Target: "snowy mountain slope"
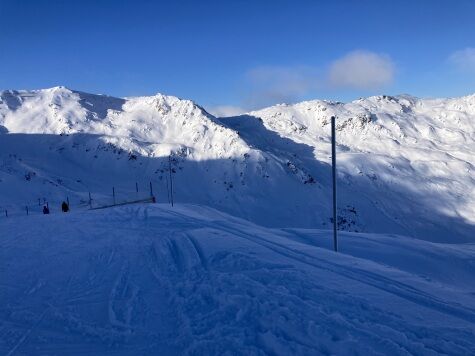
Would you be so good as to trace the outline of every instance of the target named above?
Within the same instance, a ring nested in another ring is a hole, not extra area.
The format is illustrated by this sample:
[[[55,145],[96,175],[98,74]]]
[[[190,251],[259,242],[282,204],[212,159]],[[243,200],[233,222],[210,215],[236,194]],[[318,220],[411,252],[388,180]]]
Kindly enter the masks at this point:
[[[454,99],[423,100],[408,96],[389,97],[381,96],[358,100],[347,104],[322,101],[305,102],[294,105],[280,105],[250,113],[249,117],[258,118],[266,128],[295,142],[315,147],[315,157],[322,162],[331,163],[329,116],[337,115],[338,164],[341,192],[339,199],[341,205],[353,205],[357,211],[379,210],[408,233],[412,230],[413,236],[430,235],[434,238],[459,234],[468,237],[475,237],[475,95],[466,97]],[[370,206],[364,206],[367,202],[355,198],[360,195],[368,197],[371,202]],[[367,223],[378,231],[376,222],[372,221]]]
[[[95,200],[99,195],[110,194],[112,185],[124,195],[135,191],[135,182],[148,191],[148,181],[153,180],[159,201],[167,201],[168,171],[168,155],[172,151],[175,195],[178,201],[206,204],[267,225],[310,226],[317,222],[328,224],[328,214],[321,214],[328,206],[320,200],[303,214],[299,214],[306,205],[309,192],[317,189],[306,182],[310,177],[301,170],[287,165],[287,161],[252,148],[243,141],[235,131],[226,127],[193,103],[161,95],[143,98],[117,99],[71,91],[65,88],[54,88],[31,92],[3,92],[0,107],[0,123],[8,132],[0,141],[3,163],[1,173],[3,200],[0,206],[24,215],[24,205],[29,204],[33,208],[38,198],[45,198],[57,207],[66,195],[76,204],[87,201],[87,192],[91,191]],[[280,194],[283,188],[293,194]],[[37,125],[29,125],[32,120]]]
[[[193,102],[163,95],[122,99],[84,93],[58,87],[36,91],[5,91],[0,93],[0,159],[0,210],[8,209],[11,215],[25,214],[25,204],[38,211],[38,199],[46,199],[55,208],[67,195],[76,209],[86,208],[89,191],[95,203],[112,202],[111,191],[114,185],[119,200],[148,195],[148,185],[151,180],[159,202],[167,202],[169,187],[168,156],[171,152],[175,199],[180,202],[207,205],[269,227],[330,227],[330,213],[329,116],[338,114],[339,222],[341,229],[350,231],[389,232],[437,241],[454,242],[472,241],[475,235],[474,126],[474,96],[459,99],[423,100],[407,96],[395,97],[374,97],[346,104],[314,101],[291,105],[281,105],[237,117],[216,119]],[[135,193],[135,181],[140,185],[140,193]]]
[[[224,196],[229,184],[223,184],[223,176],[237,173],[231,157],[251,158],[260,152],[252,152],[234,131],[225,128],[203,110],[191,102],[161,95],[140,98],[120,99],[82,93],[60,87],[30,92],[3,92],[0,107],[0,123],[8,133],[2,136],[0,143],[3,162],[2,169],[2,190],[7,197],[2,204],[11,209],[20,202],[22,206],[43,197],[55,202],[76,194],[82,199],[87,192],[109,194],[113,185],[120,191],[135,191],[135,181],[147,190],[150,179],[155,183],[159,199],[166,200],[166,188],[168,176],[168,156],[172,151],[174,171],[178,172],[188,166],[188,172],[177,178],[176,186],[181,194],[176,197],[182,200],[219,202]],[[214,192],[207,188],[218,180],[221,186]]]
[[[119,355],[194,354],[225,354],[231,352],[251,355],[274,354],[278,355],[361,354],[469,355],[475,353],[475,267],[475,245],[437,244],[399,236],[341,233],[341,253],[337,254],[323,247],[331,242],[330,233],[320,230],[268,229],[198,205],[178,205],[171,209],[168,205],[154,204],[66,214],[22,217],[1,220],[0,264],[0,353],[5,355],[22,354],[110,354]]]
[[[61,135],[81,133],[104,136],[104,141],[119,145],[124,150],[135,150],[139,154],[146,156],[159,156],[162,150],[168,155],[170,149],[182,149],[187,145],[193,146],[192,158],[197,159],[219,158],[239,154],[245,147],[233,131],[225,129],[215,122],[214,118],[190,101],[160,94],[150,97],[138,97],[127,99],[122,99],[73,91],[63,87],[56,87],[50,89],[31,91],[5,91],[1,93],[0,114],[0,123],[11,133],[44,134]]]

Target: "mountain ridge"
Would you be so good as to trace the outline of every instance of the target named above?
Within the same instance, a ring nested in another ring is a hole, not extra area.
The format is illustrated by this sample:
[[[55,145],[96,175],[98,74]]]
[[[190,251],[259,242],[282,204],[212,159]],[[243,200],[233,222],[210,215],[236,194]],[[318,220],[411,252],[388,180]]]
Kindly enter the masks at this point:
[[[118,98],[81,92],[60,87],[34,91],[4,91],[0,92],[0,158],[0,190],[5,197],[1,208],[19,206],[34,197],[45,196],[51,201],[61,199],[66,193],[84,201],[87,190],[102,194],[110,189],[110,184],[132,186],[134,181],[150,179],[159,185],[159,200],[166,201],[167,192],[168,156],[171,155],[177,200],[182,202],[205,204],[267,226],[330,227],[330,143],[329,116],[337,115],[339,203],[340,228],[351,231],[387,232],[421,237],[435,241],[472,241],[475,231],[475,182],[473,176],[475,146],[475,95],[454,99],[421,99],[410,96],[375,96],[346,103],[317,100],[273,106],[235,117],[217,118],[192,101],[164,95]],[[87,182],[88,188],[77,186],[76,180]],[[59,162],[69,168],[61,170],[54,167]]]

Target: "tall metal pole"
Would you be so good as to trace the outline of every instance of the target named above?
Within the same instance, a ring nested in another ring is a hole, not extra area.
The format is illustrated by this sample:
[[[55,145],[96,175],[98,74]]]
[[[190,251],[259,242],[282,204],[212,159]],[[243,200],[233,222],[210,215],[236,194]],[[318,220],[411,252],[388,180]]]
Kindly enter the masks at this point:
[[[170,204],[170,195],[168,182],[168,178],[165,174],[166,185],[167,193],[167,199]]]
[[[172,173],[171,160],[171,156],[169,156],[169,166],[170,184],[170,196],[171,202],[172,208],[174,203],[173,200],[173,186]]]
[[[336,119],[334,115],[331,118],[332,152],[332,175],[333,197],[333,232],[334,248],[335,252],[338,252],[338,248],[337,215],[337,197],[336,174],[336,140],[335,135],[336,137],[335,123]]]

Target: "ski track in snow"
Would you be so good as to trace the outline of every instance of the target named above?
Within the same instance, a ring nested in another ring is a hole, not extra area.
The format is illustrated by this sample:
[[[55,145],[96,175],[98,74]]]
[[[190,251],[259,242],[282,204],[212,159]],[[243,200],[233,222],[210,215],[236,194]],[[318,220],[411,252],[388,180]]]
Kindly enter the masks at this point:
[[[131,206],[84,213],[16,218],[1,222],[0,277],[0,354],[15,355],[47,354],[52,355],[111,354],[115,355],[196,354],[306,355],[325,354],[470,355],[475,353],[475,269],[467,270],[462,283],[449,269],[461,260],[473,266],[475,262],[475,246],[433,244],[425,241],[392,238],[383,235],[341,234],[343,253],[336,254],[317,245],[331,241],[331,233],[318,230],[264,228],[206,207],[195,205],[179,205],[174,208],[159,204]],[[427,252],[428,260],[418,257],[407,266],[400,259],[413,248]],[[400,258],[388,259],[384,265],[378,261],[378,251],[392,248]],[[430,265],[441,265],[441,273],[428,278],[417,272]],[[439,249],[445,249],[446,259],[438,258]],[[364,247],[365,256],[356,248],[357,244]]]

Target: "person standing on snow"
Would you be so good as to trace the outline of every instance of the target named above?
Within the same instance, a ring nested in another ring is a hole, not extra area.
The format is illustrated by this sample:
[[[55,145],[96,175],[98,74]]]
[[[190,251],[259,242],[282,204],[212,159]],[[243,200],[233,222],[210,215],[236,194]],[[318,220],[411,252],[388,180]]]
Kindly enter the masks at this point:
[[[67,212],[69,211],[69,207],[67,203],[64,201],[63,200],[61,207],[61,208],[63,212]]]
[[[50,213],[49,209],[47,205],[44,205],[43,210],[43,214],[48,214]]]

